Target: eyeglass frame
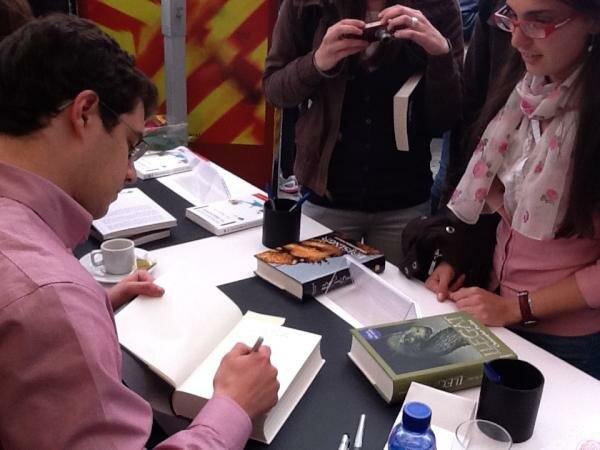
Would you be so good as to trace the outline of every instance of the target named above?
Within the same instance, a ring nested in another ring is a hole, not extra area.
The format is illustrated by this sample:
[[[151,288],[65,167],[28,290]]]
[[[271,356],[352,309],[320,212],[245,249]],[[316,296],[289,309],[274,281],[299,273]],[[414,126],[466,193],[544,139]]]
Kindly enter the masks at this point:
[[[144,139],[143,134],[136,143],[132,147],[128,149],[128,160],[132,162],[136,161],[142,157],[151,147],[149,143]],[[100,105],[112,114],[120,122],[124,124],[129,130],[137,136],[140,136],[140,132],[136,130],[115,111],[99,98],[98,100]],[[71,99],[59,105],[58,112],[62,112],[72,104],[74,100]]]
[[[580,16],[581,15],[576,13],[561,22],[554,24],[544,24],[544,23],[532,20],[517,20],[505,15],[508,10],[512,11],[509,6],[505,4],[494,13],[494,23],[500,30],[511,33],[515,31],[517,27],[520,27],[524,35],[532,39],[544,39],[546,38],[558,29]],[[535,28],[544,32],[544,36],[532,36],[521,26],[524,24],[532,24]],[[502,27],[506,24],[502,20],[507,19],[512,24],[512,30]]]

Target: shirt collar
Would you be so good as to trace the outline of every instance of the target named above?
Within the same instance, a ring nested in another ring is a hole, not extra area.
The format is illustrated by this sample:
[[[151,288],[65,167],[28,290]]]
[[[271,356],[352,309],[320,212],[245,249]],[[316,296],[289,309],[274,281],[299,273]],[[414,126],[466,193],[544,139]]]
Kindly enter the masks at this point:
[[[9,198],[22,204],[34,211],[55,233],[61,240],[67,248],[72,249],[78,244],[86,240],[89,234],[92,218],[91,214],[64,191],[48,180],[35,174],[19,168],[5,164],[0,162],[0,197]]]

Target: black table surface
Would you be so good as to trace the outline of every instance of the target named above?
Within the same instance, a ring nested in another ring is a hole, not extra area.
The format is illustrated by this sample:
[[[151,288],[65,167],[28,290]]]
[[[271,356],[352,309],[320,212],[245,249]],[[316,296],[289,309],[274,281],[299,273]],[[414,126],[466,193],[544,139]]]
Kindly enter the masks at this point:
[[[399,409],[399,405],[388,405],[381,397],[347,356],[351,342],[348,324],[314,299],[301,302],[277,288],[256,277],[222,285],[218,287],[235,302],[245,314],[246,310],[286,317],[286,326],[322,335],[321,352],[326,362],[270,446],[250,440],[245,449],[302,450],[337,449],[343,432],[354,437],[360,414],[367,414],[363,446],[365,450],[382,449]],[[188,202],[155,180],[137,181],[136,185],[174,216],[178,222],[170,237],[144,245],[144,249],[151,250],[212,236],[212,234],[185,218],[185,208],[191,206]],[[123,377],[125,384],[146,397],[154,406],[158,405],[158,414],[164,417],[170,408],[169,399],[173,389],[126,351],[123,351]],[[99,246],[97,241],[91,239],[76,248],[75,254],[79,257]],[[170,432],[185,428],[187,420],[176,418],[170,421]]]
[[[168,212],[177,219],[177,226],[172,229],[170,238],[169,237],[141,245],[144,249],[149,251],[165,247],[213,236],[214,235],[185,217],[185,209],[193,205],[180,196],[163,185],[155,179],[140,180],[130,187],[137,187],[158,203]],[[75,248],[74,254],[79,258],[92,250],[99,248],[100,242],[90,237],[88,240]]]

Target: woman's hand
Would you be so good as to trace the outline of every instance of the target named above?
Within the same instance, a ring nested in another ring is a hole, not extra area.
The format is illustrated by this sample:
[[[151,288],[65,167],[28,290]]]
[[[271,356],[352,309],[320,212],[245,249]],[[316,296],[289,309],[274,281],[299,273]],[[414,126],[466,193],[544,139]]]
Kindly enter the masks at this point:
[[[152,297],[161,297],[164,293],[164,289],[154,283],[154,278],[146,270],[137,270],[120,281],[120,282],[107,289],[107,293],[111,306],[115,310],[138,295],[146,295]]]
[[[465,276],[461,275],[453,282],[452,282],[455,278],[455,272],[451,265],[446,262],[443,262],[438,265],[425,282],[425,286],[436,294],[439,301],[444,301],[449,297],[449,293],[454,291],[460,288],[464,282]]]
[[[314,54],[314,62],[317,69],[323,72],[329,71],[337,65],[343,58],[361,51],[368,47],[369,43],[361,38],[365,24],[363,21],[354,19],[344,19],[329,27],[319,47]]]
[[[438,55],[447,54],[450,50],[447,39],[436,29],[420,11],[399,5],[394,5],[381,11],[378,18],[386,25],[388,30],[393,33],[394,37],[400,39],[407,39],[419,44],[429,55]]]
[[[455,302],[458,309],[467,312],[486,325],[491,326],[503,326],[517,323],[521,321],[521,314],[517,298],[505,298],[484,289],[476,287],[470,287],[468,288],[462,288],[450,294],[450,299]]]

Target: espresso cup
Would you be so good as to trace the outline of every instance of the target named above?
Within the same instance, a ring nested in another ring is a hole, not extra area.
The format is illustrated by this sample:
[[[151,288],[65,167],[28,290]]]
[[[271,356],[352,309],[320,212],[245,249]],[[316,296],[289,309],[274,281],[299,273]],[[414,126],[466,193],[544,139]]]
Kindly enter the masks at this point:
[[[131,239],[118,238],[105,241],[100,245],[100,250],[95,250],[91,252],[90,258],[92,265],[98,267],[103,266],[106,273],[118,275],[127,274],[131,272],[135,265],[135,254],[134,243]]]
[[[510,359],[497,359],[488,363],[492,370],[484,370],[477,413],[477,419],[484,419],[498,424],[505,428],[510,434],[514,443],[524,442],[532,436],[538,411],[544,384],[544,377],[538,369],[526,361]]]
[[[301,206],[298,206],[296,201],[289,199],[277,199],[266,201],[264,205],[262,242],[265,247],[274,248],[299,241],[300,234],[301,212]]]

